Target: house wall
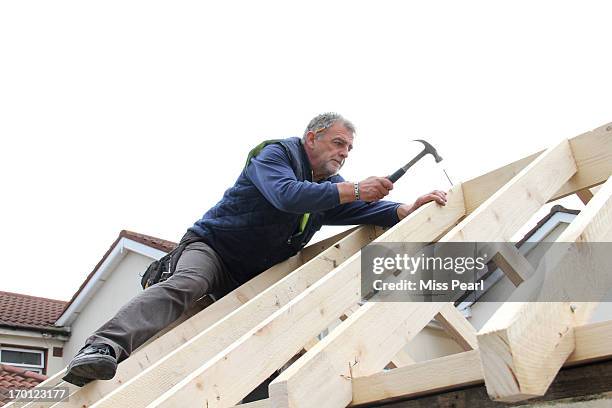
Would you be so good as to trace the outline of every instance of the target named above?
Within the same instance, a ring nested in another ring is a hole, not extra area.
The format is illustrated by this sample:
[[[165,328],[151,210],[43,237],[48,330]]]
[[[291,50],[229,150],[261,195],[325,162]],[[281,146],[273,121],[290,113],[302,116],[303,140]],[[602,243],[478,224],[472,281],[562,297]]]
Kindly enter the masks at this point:
[[[417,362],[425,361],[464,351],[463,349],[458,346],[456,342],[449,337],[443,329],[435,327],[433,323],[417,334],[413,340],[405,347],[405,351]]]
[[[140,276],[151,262],[151,258],[127,250],[126,255],[109,275],[107,279],[85,306],[71,326],[71,336],[64,349],[64,365],[66,365],[84,344],[86,339],[98,328],[116,314],[121,307],[136,295],[142,291],[140,284]]]
[[[53,357],[53,347],[63,348],[66,342],[60,337],[55,336],[50,338],[42,337],[41,334],[33,331],[4,329],[0,329],[0,345],[7,346],[14,346],[18,347],[42,349],[46,351],[46,375],[52,375],[64,368],[64,362],[62,357]]]

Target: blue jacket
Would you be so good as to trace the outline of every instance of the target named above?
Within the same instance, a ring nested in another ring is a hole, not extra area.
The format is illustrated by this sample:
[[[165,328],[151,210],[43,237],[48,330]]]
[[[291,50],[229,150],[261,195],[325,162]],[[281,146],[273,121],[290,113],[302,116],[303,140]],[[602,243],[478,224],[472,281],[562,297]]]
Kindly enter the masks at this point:
[[[274,265],[296,254],[323,225],[345,225],[368,224],[383,226],[391,226],[398,222],[397,209],[399,203],[384,201],[368,204],[360,200],[340,205],[338,190],[334,184],[345,180],[338,175],[316,182],[312,182],[312,171],[305,151],[299,138],[293,137],[266,146],[246,166],[233,186],[225,192],[223,198],[188,230],[198,235],[219,254],[234,279],[241,284]],[[300,224],[305,213],[311,213],[302,232]]]

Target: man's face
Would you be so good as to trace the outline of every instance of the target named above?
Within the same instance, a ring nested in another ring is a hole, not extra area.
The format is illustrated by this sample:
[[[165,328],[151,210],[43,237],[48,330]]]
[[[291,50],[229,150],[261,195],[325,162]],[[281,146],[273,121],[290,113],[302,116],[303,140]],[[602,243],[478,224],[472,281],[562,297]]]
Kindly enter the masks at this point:
[[[309,132],[306,142],[306,149],[313,172],[314,180],[318,180],[326,178],[338,173],[353,146],[353,134],[340,123],[336,123],[326,130],[316,134]]]

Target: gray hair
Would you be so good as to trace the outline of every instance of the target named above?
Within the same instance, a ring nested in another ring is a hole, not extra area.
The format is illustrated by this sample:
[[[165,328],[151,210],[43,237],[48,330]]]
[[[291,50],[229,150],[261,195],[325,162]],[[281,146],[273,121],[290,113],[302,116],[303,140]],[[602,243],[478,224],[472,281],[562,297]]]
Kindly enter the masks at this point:
[[[350,121],[346,119],[341,115],[337,113],[333,112],[327,112],[318,115],[311,120],[306,128],[302,137],[302,143],[305,142],[307,133],[311,131],[315,133],[318,133],[326,130],[333,126],[335,123],[339,122],[350,132],[354,134],[355,132],[355,127]]]

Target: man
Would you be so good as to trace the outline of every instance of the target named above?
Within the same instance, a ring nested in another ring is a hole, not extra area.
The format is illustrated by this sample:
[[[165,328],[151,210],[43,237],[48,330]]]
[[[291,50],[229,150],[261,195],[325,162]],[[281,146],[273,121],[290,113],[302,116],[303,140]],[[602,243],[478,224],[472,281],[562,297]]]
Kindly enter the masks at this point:
[[[246,165],[234,186],[227,190],[222,199],[188,230],[181,242],[186,245],[178,260],[174,274],[167,280],[149,287],[120,309],[118,313],[87,339],[86,344],[69,364],[64,380],[80,386],[94,379],[110,379],[115,375],[117,364],[152,336],[174,321],[197,300],[207,294],[219,298],[274,265],[296,254],[323,225],[344,225],[369,224],[390,227],[425,203],[435,201],[443,206],[446,202],[446,193],[438,191],[422,196],[412,205],[381,201],[394,186],[386,177],[370,177],[357,183],[347,182],[338,174],[353,146],[354,126],[340,115],[333,113],[323,113],[310,121],[301,139],[297,137],[262,143],[250,153]]]

